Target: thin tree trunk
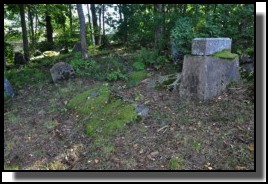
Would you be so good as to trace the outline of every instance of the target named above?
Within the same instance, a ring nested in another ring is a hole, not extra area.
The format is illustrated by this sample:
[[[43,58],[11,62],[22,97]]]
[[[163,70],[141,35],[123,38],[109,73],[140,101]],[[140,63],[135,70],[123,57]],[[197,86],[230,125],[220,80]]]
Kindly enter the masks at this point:
[[[88,59],[87,43],[86,42],[86,33],[85,18],[83,13],[82,4],[77,4],[77,9],[79,18],[80,30],[81,43],[82,55],[83,59]]]
[[[98,34],[97,36],[98,26],[97,22],[96,9],[95,4],[91,4],[92,21],[93,23],[93,30],[95,41],[95,45],[99,44],[98,43]]]
[[[102,17],[103,21],[102,19],[103,27],[102,25],[103,32],[103,36],[105,36],[105,25],[104,18],[105,10],[105,6],[103,3],[102,8]]]
[[[119,14],[119,21],[121,24],[123,20],[122,13],[122,9],[121,4],[118,4]]]
[[[89,8],[89,5],[87,4],[88,18],[89,28],[91,31],[91,20]]]
[[[102,40],[101,29],[101,20],[102,10],[102,6],[103,5],[99,4],[99,28],[98,32],[99,36],[98,45],[101,45]]]
[[[31,43],[34,43],[34,35],[33,20],[33,16],[32,11],[30,6],[28,6],[28,15],[29,21],[30,33],[30,37]]]
[[[29,51],[28,44],[27,31],[25,17],[25,8],[24,4],[19,4],[20,14],[21,20],[22,34],[23,40],[23,44],[24,56],[26,61],[29,61]]]
[[[95,42],[92,30],[92,26],[91,21],[92,23],[90,15],[89,4],[87,4],[88,17],[89,25],[89,31],[92,44],[95,45]]]
[[[51,17],[48,12],[48,9],[46,12],[45,18],[46,24],[47,42],[51,43],[52,45],[53,43],[53,30],[51,22]]]
[[[155,48],[159,53],[162,50],[163,46],[163,20],[164,20],[162,16],[163,16],[163,4],[156,4],[155,6],[154,4],[155,19],[156,17],[155,21],[156,19],[155,26]]]
[[[70,27],[70,31],[72,35],[73,26],[72,23],[72,6],[73,5],[69,4],[69,15]]]

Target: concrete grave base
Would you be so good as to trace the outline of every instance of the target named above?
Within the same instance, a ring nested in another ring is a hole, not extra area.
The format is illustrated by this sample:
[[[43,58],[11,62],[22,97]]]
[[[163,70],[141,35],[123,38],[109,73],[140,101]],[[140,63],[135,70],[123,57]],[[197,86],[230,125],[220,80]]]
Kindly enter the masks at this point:
[[[239,62],[238,58],[232,59],[234,60],[221,59],[211,56],[192,56],[188,55],[184,56],[184,60],[183,67],[181,83],[180,88],[180,96],[183,98],[205,100],[209,99],[221,93],[231,81],[236,81],[240,80],[239,66]]]

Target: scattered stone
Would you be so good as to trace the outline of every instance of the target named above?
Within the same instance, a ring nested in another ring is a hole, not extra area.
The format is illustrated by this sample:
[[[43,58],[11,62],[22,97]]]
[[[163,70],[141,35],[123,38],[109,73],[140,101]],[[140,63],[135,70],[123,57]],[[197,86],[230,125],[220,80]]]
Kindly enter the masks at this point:
[[[239,58],[239,64],[241,68],[248,72],[254,72],[254,57],[250,57],[249,55],[241,55]]]
[[[37,56],[43,55],[41,54],[43,53],[39,50],[36,50],[33,55],[36,57]]]
[[[137,110],[138,115],[142,117],[146,117],[147,116],[149,112],[149,108],[145,106],[142,104],[135,104],[136,112]]]
[[[82,51],[81,44],[79,41],[78,43],[76,43],[72,49],[72,52],[81,52]]]
[[[75,75],[74,68],[73,70],[72,66],[64,62],[60,62],[53,65],[53,66],[50,70],[51,75],[54,83],[59,82],[57,81],[65,80],[71,78],[73,78]]]
[[[42,54],[47,57],[51,57],[59,55],[59,53],[54,51],[46,51]]]
[[[155,157],[159,155],[159,152],[157,151],[153,151],[155,152],[152,152],[149,154],[153,157]]]
[[[22,65],[27,63],[27,62],[23,54],[19,52],[15,52],[14,63],[16,65]]]
[[[232,40],[229,38],[196,38],[192,40],[192,55],[197,55],[201,56],[205,55],[211,55],[217,52],[221,51],[225,49],[227,50],[231,50],[231,44]]]
[[[7,93],[8,96],[13,97],[14,96],[14,92],[12,87],[10,83],[6,77],[4,77],[4,92]]]
[[[67,48],[64,47],[64,48],[60,50],[60,54],[67,54],[69,52]]]
[[[90,95],[91,98],[95,98],[95,97],[99,96],[99,92],[97,91],[93,91]]]

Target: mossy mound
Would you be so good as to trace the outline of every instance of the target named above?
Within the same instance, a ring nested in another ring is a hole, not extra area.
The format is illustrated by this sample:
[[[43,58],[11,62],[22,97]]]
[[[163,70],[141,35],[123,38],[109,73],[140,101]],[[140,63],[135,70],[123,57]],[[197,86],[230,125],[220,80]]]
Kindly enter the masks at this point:
[[[147,77],[147,72],[145,71],[139,71],[131,73],[128,77],[129,81],[129,85],[131,86],[135,86],[136,85],[141,81]]]
[[[69,107],[86,116],[85,120],[86,122],[86,130],[87,134],[93,137],[101,137],[107,139],[117,133],[124,128],[127,123],[134,121],[137,117],[137,113],[134,106],[119,99],[116,99],[111,93],[109,89],[108,85],[105,84],[89,90],[79,94],[72,99],[70,101],[68,105]]]
[[[222,50],[222,51],[214,53],[213,56],[221,59],[225,59],[232,60],[238,57],[238,55],[230,52],[230,50]]]

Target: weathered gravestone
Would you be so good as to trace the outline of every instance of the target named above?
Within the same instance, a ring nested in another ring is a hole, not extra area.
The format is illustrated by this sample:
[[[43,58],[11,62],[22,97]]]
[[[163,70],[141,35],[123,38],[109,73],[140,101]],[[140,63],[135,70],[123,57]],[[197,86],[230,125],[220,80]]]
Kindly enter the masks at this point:
[[[195,53],[195,56],[191,55],[184,56],[184,60],[183,67],[181,83],[180,88],[180,96],[183,98],[206,100],[218,95],[224,90],[229,83],[233,81],[237,81],[240,79],[239,66],[238,55],[232,54],[234,57],[230,59],[224,59],[211,55],[223,49],[230,49],[231,47],[229,41],[232,39],[226,38],[226,42],[223,38],[215,38],[215,40],[212,38],[206,39],[194,39],[195,44],[193,44],[192,53]],[[195,43],[199,40],[202,43]],[[223,42],[223,46],[219,44]],[[200,46],[200,48],[197,47]]]
[[[14,63],[16,65],[20,65],[28,63],[27,62],[23,54],[19,52],[15,52]]]
[[[67,48],[65,46],[64,48],[60,50],[60,54],[67,54],[69,52]]]
[[[41,54],[43,53],[39,50],[36,50],[33,55],[36,57],[37,56],[43,55]]]
[[[65,80],[71,78],[73,78],[75,75],[74,68],[73,70],[72,66],[64,62],[60,62],[53,65],[53,66],[50,70],[51,75],[54,83],[59,82],[57,81]]]
[[[82,51],[81,44],[79,41],[78,43],[76,43],[72,49],[72,52],[81,52]]]
[[[14,92],[12,87],[10,83],[6,77],[4,77],[4,91],[8,96],[13,97],[14,96]]]

